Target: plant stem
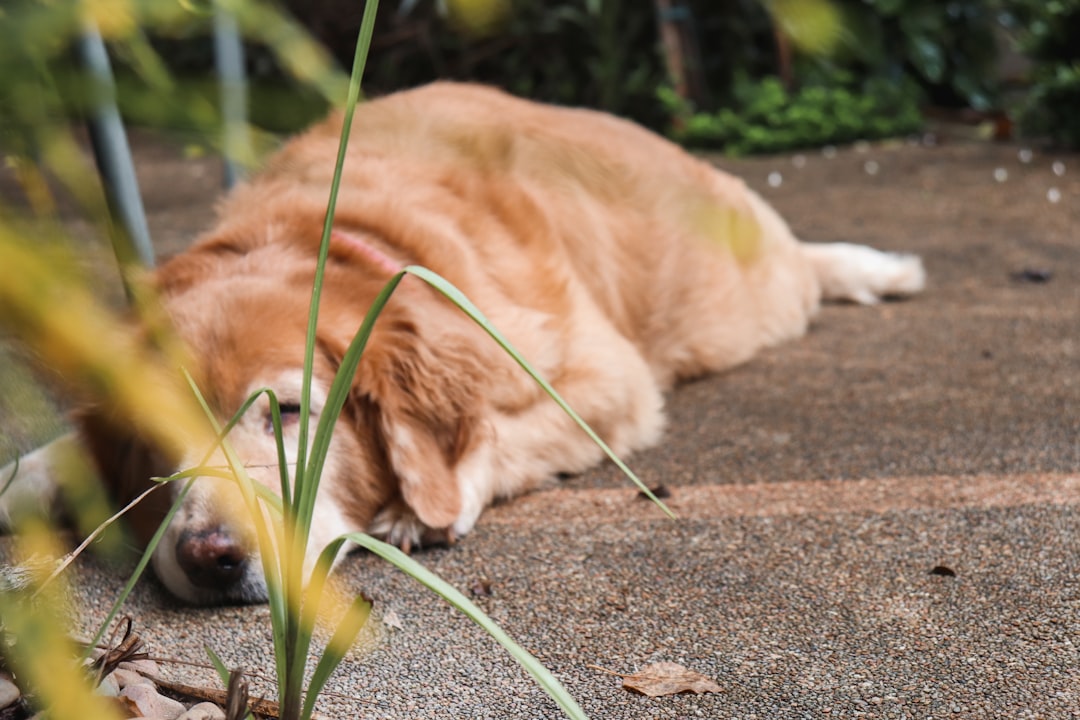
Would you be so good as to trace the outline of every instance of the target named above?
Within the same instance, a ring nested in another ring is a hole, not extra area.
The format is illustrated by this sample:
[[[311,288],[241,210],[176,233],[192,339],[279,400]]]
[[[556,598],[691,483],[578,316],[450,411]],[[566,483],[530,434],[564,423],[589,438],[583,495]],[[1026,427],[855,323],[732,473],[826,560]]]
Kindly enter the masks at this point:
[[[337,157],[329,195],[310,302],[306,341],[296,468],[294,474],[293,504],[285,508],[285,534],[282,552],[282,570],[287,608],[285,633],[286,685],[280,689],[281,720],[300,720],[303,700],[303,683],[310,637],[302,631],[303,597],[303,567],[315,499],[320,479],[317,473],[308,474],[307,462],[311,388],[320,298],[337,200],[355,108],[360,96],[360,87],[373,32],[378,0],[367,0],[355,52]]]

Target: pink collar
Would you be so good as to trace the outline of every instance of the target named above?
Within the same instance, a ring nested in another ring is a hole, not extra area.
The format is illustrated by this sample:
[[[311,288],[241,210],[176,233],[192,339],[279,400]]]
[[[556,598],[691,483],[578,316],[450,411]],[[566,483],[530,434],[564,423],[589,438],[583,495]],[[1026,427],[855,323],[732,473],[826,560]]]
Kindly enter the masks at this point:
[[[392,275],[396,274],[404,268],[403,264],[395,260],[367,241],[359,234],[334,228],[331,232],[331,242],[348,248],[378,268]]]

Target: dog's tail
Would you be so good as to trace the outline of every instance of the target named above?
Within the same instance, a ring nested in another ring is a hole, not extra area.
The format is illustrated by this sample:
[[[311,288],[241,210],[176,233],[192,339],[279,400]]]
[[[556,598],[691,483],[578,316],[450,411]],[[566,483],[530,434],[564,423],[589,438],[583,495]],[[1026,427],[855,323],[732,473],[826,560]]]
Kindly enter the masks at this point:
[[[920,292],[925,287],[925,272],[921,259],[915,255],[884,252],[865,246],[845,243],[818,244],[804,243],[800,246],[816,272],[822,291],[822,297],[826,300],[845,300],[867,305],[876,304],[884,298],[908,296]]]

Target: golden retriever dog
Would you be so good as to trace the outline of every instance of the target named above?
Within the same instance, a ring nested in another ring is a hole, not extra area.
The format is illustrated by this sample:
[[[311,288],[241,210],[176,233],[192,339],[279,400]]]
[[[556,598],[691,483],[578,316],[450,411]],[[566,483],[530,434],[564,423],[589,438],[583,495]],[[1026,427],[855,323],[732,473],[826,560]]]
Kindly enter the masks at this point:
[[[922,290],[925,278],[920,259],[848,244],[802,244],[773,209],[740,181],[632,123],[598,112],[541,105],[479,86],[439,83],[364,103],[356,114],[335,218],[318,329],[312,408],[317,420],[339,361],[377,293],[398,269],[411,264],[429,267],[461,289],[617,453],[624,456],[658,442],[664,424],[663,393],[679,380],[743,364],[762,349],[803,335],[823,298],[869,303]],[[604,454],[476,324],[421,280],[407,275],[380,318],[353,380],[351,396],[336,426],[316,508],[312,544],[317,549],[346,531],[367,531],[404,547],[465,536],[489,503],[527,491],[560,474],[581,472],[601,462]],[[199,363],[196,375],[208,400],[224,420],[253,392],[269,386],[283,405],[286,444],[296,445],[308,303],[342,120],[335,116],[289,142],[261,172],[223,201],[217,226],[154,272],[154,282],[179,336]],[[250,532],[227,513],[229,482],[202,477],[173,521],[152,560],[157,574],[174,595],[194,603],[262,601],[266,590]],[[198,464],[203,448],[193,448],[190,457],[167,458],[131,440],[138,434],[102,422],[91,413],[77,423],[104,482],[129,496],[131,482]],[[277,488],[277,455],[266,396],[262,396],[228,438],[255,480]],[[48,474],[48,458],[31,455],[22,474],[31,480]]]

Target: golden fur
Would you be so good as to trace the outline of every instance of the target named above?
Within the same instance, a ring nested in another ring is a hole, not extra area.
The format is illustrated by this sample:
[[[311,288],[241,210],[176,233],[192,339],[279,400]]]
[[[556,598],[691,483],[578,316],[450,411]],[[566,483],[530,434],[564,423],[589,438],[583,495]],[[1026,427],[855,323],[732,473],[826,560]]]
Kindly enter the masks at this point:
[[[375,296],[396,264],[426,265],[462,290],[620,455],[654,444],[663,430],[662,393],[680,379],[732,367],[766,347],[803,334],[823,295],[866,301],[922,289],[919,260],[853,246],[800,244],[773,210],[743,183],[636,125],[598,112],[542,106],[474,85],[437,84],[366,103],[357,110],[337,211],[319,323],[314,406],[318,414],[337,364]],[[491,500],[525,491],[561,472],[579,472],[601,461],[601,452],[482,330],[418,278],[406,277],[377,324],[334,438],[316,519],[317,544],[347,530],[371,530],[405,546],[433,535],[462,535]],[[228,418],[252,391],[269,385],[286,405],[297,403],[310,287],[342,120],[335,116],[288,143],[259,175],[223,201],[218,226],[156,272],[156,283],[179,334],[202,364],[199,379],[214,408]],[[196,602],[261,599],[257,562],[238,576],[234,588],[185,570],[175,547],[191,531],[203,532],[194,556],[240,544],[243,560],[251,555],[247,533],[221,514],[221,484],[200,481],[155,560],[159,576],[180,596]],[[230,439],[256,479],[276,486],[276,462],[263,399],[249,411]],[[123,475],[116,456],[119,432],[103,432],[96,417],[83,423],[107,481]],[[165,460],[175,466],[198,457]]]

